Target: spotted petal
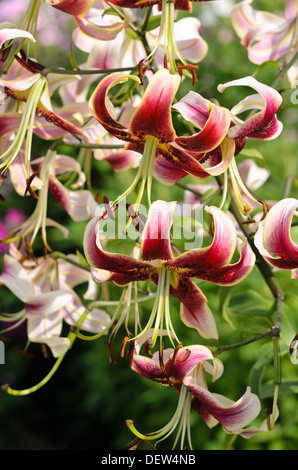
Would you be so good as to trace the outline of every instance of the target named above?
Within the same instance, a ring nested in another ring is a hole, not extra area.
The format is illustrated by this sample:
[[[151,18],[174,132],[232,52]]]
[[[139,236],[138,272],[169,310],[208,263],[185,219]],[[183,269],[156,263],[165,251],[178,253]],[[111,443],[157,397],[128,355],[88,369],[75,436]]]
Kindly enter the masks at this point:
[[[99,222],[97,218],[93,218],[88,224],[85,230],[83,243],[86,259],[90,266],[99,269],[101,269],[116,273],[127,275],[134,274],[138,276],[146,269],[152,269],[151,265],[128,256],[114,253],[109,253],[103,250],[98,234],[98,224]]]
[[[233,86],[247,86],[252,88],[259,94],[250,96],[238,103],[231,111],[231,113],[237,115],[242,112],[252,109],[258,109],[262,110],[250,117],[242,123],[237,124],[230,129],[227,136],[231,138],[241,137],[245,137],[265,139],[272,139],[278,136],[282,129],[282,124],[277,119],[275,114],[282,102],[282,97],[277,91],[270,87],[259,82],[255,78],[248,76],[241,79],[228,82],[218,86],[218,90],[222,92],[227,88]]]

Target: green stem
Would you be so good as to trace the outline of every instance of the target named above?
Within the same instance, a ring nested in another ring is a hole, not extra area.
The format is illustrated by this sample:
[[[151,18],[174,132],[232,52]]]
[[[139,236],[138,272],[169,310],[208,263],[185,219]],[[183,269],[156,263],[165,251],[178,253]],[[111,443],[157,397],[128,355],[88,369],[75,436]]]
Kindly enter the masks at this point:
[[[117,68],[107,69],[86,69],[88,70],[80,69],[73,69],[69,70],[62,68],[54,68],[50,67],[43,69],[40,73],[45,76],[52,74],[74,75],[86,75],[107,74],[117,72],[122,72],[129,71],[137,69],[137,67],[135,66],[132,66],[128,67]]]

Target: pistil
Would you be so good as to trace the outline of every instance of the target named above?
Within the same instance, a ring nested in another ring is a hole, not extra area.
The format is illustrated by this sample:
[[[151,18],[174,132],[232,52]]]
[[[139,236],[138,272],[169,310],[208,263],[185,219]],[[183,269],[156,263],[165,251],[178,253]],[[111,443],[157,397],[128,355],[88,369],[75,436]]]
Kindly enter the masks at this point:
[[[175,430],[179,422],[179,427],[176,438],[174,444],[172,448],[175,449],[179,439],[181,436],[180,446],[180,450],[184,449],[185,436],[187,433],[189,446],[191,450],[192,448],[190,433],[190,420],[191,398],[191,394],[185,386],[181,385],[178,404],[175,412],[169,423],[157,431],[153,432],[154,433],[143,434],[138,431],[131,420],[127,420],[126,424],[132,433],[140,439],[146,441],[153,440],[157,440],[156,444],[168,438]]]

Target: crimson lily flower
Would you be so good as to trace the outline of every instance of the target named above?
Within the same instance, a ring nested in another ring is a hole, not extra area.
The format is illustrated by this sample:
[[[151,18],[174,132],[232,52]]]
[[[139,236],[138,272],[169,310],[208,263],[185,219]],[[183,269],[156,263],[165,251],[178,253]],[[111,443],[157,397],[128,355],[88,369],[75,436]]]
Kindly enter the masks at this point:
[[[91,267],[95,280],[102,280],[103,269],[105,274],[104,279],[123,286],[135,281],[141,281],[150,280],[157,285],[156,300],[146,328],[142,330],[141,335],[150,329],[155,321],[154,333],[152,341],[154,345],[163,320],[168,325],[169,337],[173,335],[179,342],[171,323],[169,302],[169,293],[181,301],[181,319],[188,326],[196,329],[204,338],[218,338],[217,330],[213,315],[207,304],[207,299],[199,288],[190,278],[195,278],[211,282],[220,285],[232,285],[238,283],[250,273],[254,265],[255,257],[247,243],[243,243],[240,248],[240,260],[234,264],[230,264],[237,245],[237,236],[235,227],[230,218],[222,211],[215,207],[205,208],[213,216],[215,230],[213,240],[209,247],[190,250],[174,258],[170,237],[174,211],[176,206],[176,202],[155,201],[150,208],[147,221],[143,230],[140,254],[141,259],[104,251],[100,242],[99,235],[100,221],[96,218],[92,219],[87,226],[84,236],[84,247],[86,259]]]
[[[190,412],[192,408],[199,413],[209,427],[213,427],[220,422],[226,433],[238,434],[249,437],[262,429],[255,428],[244,428],[257,417],[260,411],[260,403],[258,397],[250,391],[249,386],[241,398],[235,402],[221,395],[210,392],[207,387],[207,372],[212,376],[212,383],[223,374],[223,364],[219,359],[215,358],[207,347],[199,345],[194,345],[184,348],[167,349],[156,353],[150,358],[137,354],[133,355],[131,366],[134,371],[147,378],[167,386],[173,386],[179,394],[179,400],[175,413],[167,425],[157,431],[142,435],[135,427],[131,420],[127,420],[126,424],[133,433],[141,440],[155,440],[159,442],[167,438],[179,425],[173,450],[181,437],[181,451],[184,447],[185,434],[187,433],[190,448],[192,449],[190,430]]]
[[[172,123],[171,110],[171,105],[180,84],[181,79],[178,74],[170,74],[167,69],[161,69],[152,77],[139,105],[132,117],[128,127],[124,126],[113,118],[109,110],[107,100],[110,89],[121,82],[132,79],[139,83],[137,76],[114,73],[109,75],[100,82],[90,99],[90,112],[106,130],[119,139],[127,141],[126,148],[143,154],[137,174],[132,184],[121,197],[126,197],[136,186],[138,182],[142,181],[141,190],[138,196],[137,201],[141,199],[145,184],[147,179],[148,196],[150,201],[150,191],[153,172],[158,179],[168,184],[175,182],[184,177],[188,173],[197,177],[204,178],[214,175],[218,175],[225,171],[233,157],[233,148],[228,138],[222,148],[222,161],[215,166],[207,169],[196,159],[195,155],[211,151],[221,145],[230,126],[230,113],[227,109],[212,103],[209,104],[209,111],[201,131],[195,134],[189,146],[183,142],[183,148],[177,144],[179,140]]]
[[[248,139],[271,140],[277,138],[283,128],[282,123],[276,118],[276,113],[282,102],[282,97],[277,91],[270,87],[261,83],[252,77],[248,76],[241,79],[228,82],[218,86],[218,90],[222,92],[227,88],[234,86],[245,86],[253,89],[258,93],[248,96],[237,104],[231,110],[231,118],[230,125],[224,140],[221,144],[222,149],[226,141],[230,143],[233,147],[235,156],[240,153]],[[197,93],[191,91],[177,103],[172,107],[179,111],[185,119],[191,122],[196,126],[202,129],[210,115],[210,102]],[[245,193],[249,199],[255,203],[259,203],[249,192],[243,182],[238,172],[235,160],[232,159],[229,166],[231,181],[238,205],[244,216],[251,210],[241,195],[241,191]],[[221,149],[218,146],[210,151],[203,152],[200,157],[200,161],[212,161],[213,165],[221,161],[223,157]],[[176,143],[181,146],[197,152],[197,135],[186,137],[180,137],[176,139]],[[256,108],[258,111],[243,121],[237,115],[251,110]]]
[[[293,216],[297,214],[296,210],[298,205],[298,200],[293,198],[286,198],[276,203],[270,210],[263,221],[259,225],[258,230],[255,236],[255,244],[261,253],[270,264],[277,268],[293,270],[293,277],[296,278],[298,273],[298,245],[292,241],[290,232]]]

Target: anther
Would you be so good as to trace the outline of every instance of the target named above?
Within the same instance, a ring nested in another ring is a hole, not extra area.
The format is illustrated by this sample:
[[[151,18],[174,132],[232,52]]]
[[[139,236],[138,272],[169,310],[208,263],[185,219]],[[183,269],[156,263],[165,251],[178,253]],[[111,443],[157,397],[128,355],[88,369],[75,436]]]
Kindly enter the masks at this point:
[[[178,72],[182,77],[182,70],[190,70],[190,71],[192,75],[192,86],[195,86],[197,80],[197,76],[195,72],[195,71],[198,67],[198,66],[190,64],[180,65],[182,64],[177,63],[177,68]]]

